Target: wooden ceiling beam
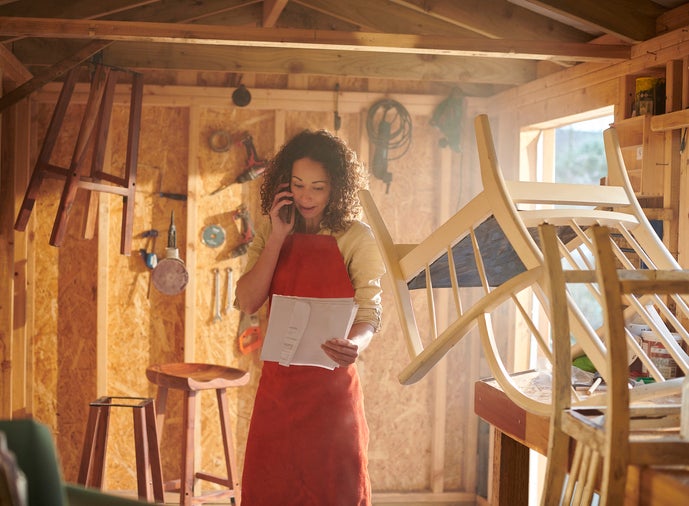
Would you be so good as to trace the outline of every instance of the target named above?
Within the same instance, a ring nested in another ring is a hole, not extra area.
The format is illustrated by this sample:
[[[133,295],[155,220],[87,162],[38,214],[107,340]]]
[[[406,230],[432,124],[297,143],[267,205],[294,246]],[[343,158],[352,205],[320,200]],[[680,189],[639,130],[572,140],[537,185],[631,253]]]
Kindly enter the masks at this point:
[[[476,37],[476,32],[461,27],[454,23],[428,15],[420,11],[404,8],[392,8],[388,2],[373,2],[369,0],[349,0],[345,3],[341,0],[292,0],[292,3],[298,4],[313,11],[332,17],[359,27],[361,31],[393,33],[451,35],[455,37]]]
[[[189,7],[189,0],[168,0],[163,3],[156,2],[127,10],[119,13],[109,19],[121,21],[139,21],[173,23],[180,23],[203,22],[218,16],[222,16],[253,5],[262,3],[262,0],[206,0],[194,3],[193,8]]]
[[[287,3],[287,0],[263,0],[263,15],[262,26],[265,28],[274,27],[277,21],[285,7]]]
[[[650,39],[656,35],[656,19],[667,10],[650,0],[618,0],[614,1],[588,0],[578,0],[574,3],[570,0],[510,0],[519,4],[528,4],[536,8],[567,17],[625,41],[633,43]]]
[[[141,70],[187,70],[220,72],[308,75],[437,81],[485,88],[485,95],[490,95],[493,89],[489,84],[500,86],[512,86],[529,82],[537,77],[537,64],[533,61],[508,60],[427,55],[388,54],[384,59],[379,54],[364,52],[338,52],[319,50],[295,50],[268,48],[249,48],[218,46],[181,45],[135,42],[128,43],[117,42],[103,51],[103,63],[119,67]],[[52,65],[62,54],[73,51],[74,41],[47,39],[26,39],[15,45],[14,54],[29,68],[37,72],[40,67]]]
[[[0,113],[7,108],[23,99],[46,84],[56,79],[84,61],[105,48],[113,42],[110,41],[93,40],[78,51],[39,74],[16,88],[0,98]]]
[[[391,34],[294,29],[239,27],[228,27],[205,25],[86,20],[0,17],[0,35],[76,39],[98,39],[116,41],[162,42],[166,43],[302,49],[323,49],[341,51],[361,51],[426,55],[488,57],[514,59],[615,62],[630,58],[630,47],[623,45],[605,45],[543,41],[525,41],[486,39],[459,39],[447,36]]]
[[[534,12],[504,0],[457,1],[453,0],[389,0],[394,4],[451,23],[473,32],[478,35],[490,38],[500,39],[509,34],[510,39],[523,40],[549,40],[573,42],[588,42],[592,37],[586,33],[560,22],[540,16]]]
[[[2,70],[3,83],[8,82],[16,84],[17,83],[23,83],[31,79],[33,76],[23,64],[12,52],[7,49],[4,45],[0,44],[0,67]],[[5,93],[9,90],[5,89]]]
[[[95,19],[113,15],[143,6],[162,2],[159,0],[100,0],[96,3],[92,0],[72,0],[68,2],[51,0],[31,0],[30,2],[24,1],[5,6],[0,2],[0,15],[5,16],[32,17],[47,17],[89,19]]]

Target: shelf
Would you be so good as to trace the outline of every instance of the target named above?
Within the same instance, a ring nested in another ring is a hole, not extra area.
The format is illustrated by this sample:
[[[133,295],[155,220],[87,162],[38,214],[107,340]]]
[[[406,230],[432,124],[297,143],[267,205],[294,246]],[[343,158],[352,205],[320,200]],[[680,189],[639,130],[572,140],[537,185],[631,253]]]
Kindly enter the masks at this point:
[[[689,109],[677,111],[658,115],[651,117],[650,127],[653,132],[663,132],[669,130],[684,128],[689,127]]]

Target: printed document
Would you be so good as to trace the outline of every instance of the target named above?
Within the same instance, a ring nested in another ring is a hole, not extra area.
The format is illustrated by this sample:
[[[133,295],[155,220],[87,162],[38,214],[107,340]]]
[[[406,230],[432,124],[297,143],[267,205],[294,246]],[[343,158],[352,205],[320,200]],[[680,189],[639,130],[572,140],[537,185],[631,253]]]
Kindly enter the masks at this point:
[[[321,348],[322,343],[333,338],[346,338],[352,325],[358,305],[350,298],[313,298],[273,295],[271,300],[269,320],[260,358],[265,361],[274,361],[284,366],[297,365],[307,365],[333,369],[337,367],[337,363],[330,359]]]

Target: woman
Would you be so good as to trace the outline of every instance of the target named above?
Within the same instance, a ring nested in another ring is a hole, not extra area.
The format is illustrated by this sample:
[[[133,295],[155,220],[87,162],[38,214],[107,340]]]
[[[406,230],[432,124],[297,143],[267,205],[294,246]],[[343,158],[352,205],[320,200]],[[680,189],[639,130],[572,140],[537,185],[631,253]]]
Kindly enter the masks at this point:
[[[329,298],[354,297],[358,310],[348,337],[334,336],[322,345],[323,352],[340,366],[332,370],[309,366],[282,366],[275,362],[264,362],[249,431],[242,484],[242,506],[298,505],[303,506],[370,506],[370,486],[367,469],[368,428],[365,420],[362,395],[355,362],[380,326],[381,310],[380,278],[384,273],[383,263],[369,227],[356,219],[359,211],[358,191],[365,186],[366,175],[354,152],[341,140],[327,132],[306,130],[293,137],[268,164],[261,189],[262,212],[271,218],[257,233],[249,249],[247,268],[235,287],[239,308],[247,314],[255,313],[272,294]]]

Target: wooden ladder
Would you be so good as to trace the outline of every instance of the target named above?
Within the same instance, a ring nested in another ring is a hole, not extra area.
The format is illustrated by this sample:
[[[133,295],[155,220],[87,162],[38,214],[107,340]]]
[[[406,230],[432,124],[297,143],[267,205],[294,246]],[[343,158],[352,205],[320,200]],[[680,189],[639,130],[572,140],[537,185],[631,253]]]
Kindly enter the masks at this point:
[[[98,199],[93,191],[112,193],[123,197],[121,244],[120,252],[124,255],[130,255],[134,215],[136,175],[143,91],[143,74],[132,73],[132,83],[125,171],[122,177],[104,172],[103,164],[117,77],[123,70],[97,64],[93,74],[89,95],[69,168],[63,168],[49,163],[78,77],[78,67],[73,68],[66,77],[19,212],[15,225],[16,230],[24,232],[44,177],[63,178],[65,182],[49,244],[59,247],[64,243],[68,219],[79,188],[89,191],[88,206],[84,231],[84,238],[93,238]],[[90,164],[87,155],[91,149]]]

